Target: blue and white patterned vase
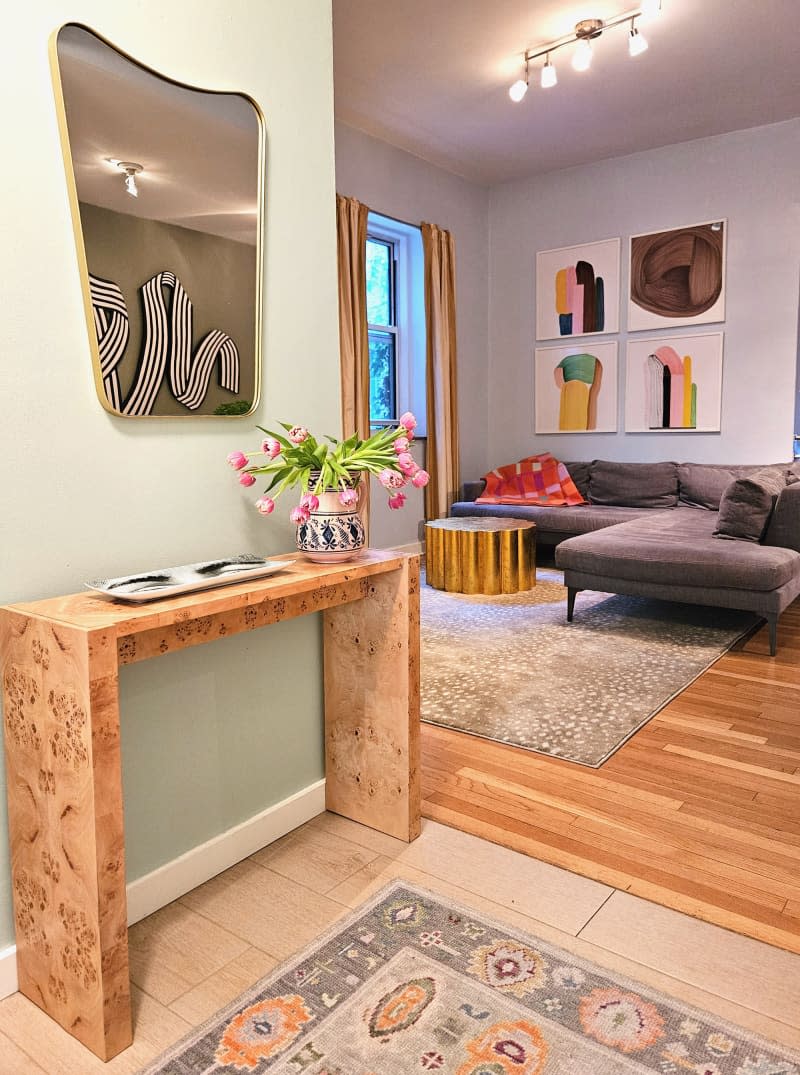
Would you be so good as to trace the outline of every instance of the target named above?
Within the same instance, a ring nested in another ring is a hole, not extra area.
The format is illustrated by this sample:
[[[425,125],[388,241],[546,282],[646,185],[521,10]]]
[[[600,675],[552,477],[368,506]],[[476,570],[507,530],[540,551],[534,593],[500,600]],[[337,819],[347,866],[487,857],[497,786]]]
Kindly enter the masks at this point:
[[[310,560],[319,563],[333,563],[346,561],[356,556],[365,547],[365,530],[355,505],[347,506],[341,505],[337,490],[329,490],[319,494],[319,507],[311,512],[307,522],[298,525],[296,537],[297,548]]]

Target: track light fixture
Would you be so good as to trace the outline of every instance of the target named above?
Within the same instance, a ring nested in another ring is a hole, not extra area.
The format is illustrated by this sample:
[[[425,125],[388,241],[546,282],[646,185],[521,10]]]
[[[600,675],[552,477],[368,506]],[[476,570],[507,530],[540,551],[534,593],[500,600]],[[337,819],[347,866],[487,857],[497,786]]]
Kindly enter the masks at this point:
[[[661,12],[662,0],[640,0],[639,7],[604,21],[600,19],[585,19],[578,22],[571,34],[545,45],[526,50],[524,54],[525,75],[511,86],[509,95],[513,101],[520,102],[526,94],[529,84],[530,63],[544,56],[544,63],[541,69],[540,84],[544,89],[557,85],[557,73],[550,54],[565,46],[573,45],[572,66],[576,71],[583,72],[590,68],[593,56],[592,41],[601,36],[603,32],[618,26],[629,24],[628,47],[630,57],[636,57],[647,50],[648,42],[636,26],[636,19],[646,19]]]
[[[628,44],[629,44],[629,55],[632,57],[639,55],[648,49],[648,43],[646,39],[635,26],[635,19],[632,18]]]
[[[551,61],[548,53],[544,64],[541,71],[541,84],[542,88],[551,88],[557,84],[557,75],[556,70]]]
[[[517,80],[509,89],[509,95],[512,101],[517,102],[521,101],[527,92],[529,79],[529,65],[526,57],[525,66],[525,74],[524,79]]]

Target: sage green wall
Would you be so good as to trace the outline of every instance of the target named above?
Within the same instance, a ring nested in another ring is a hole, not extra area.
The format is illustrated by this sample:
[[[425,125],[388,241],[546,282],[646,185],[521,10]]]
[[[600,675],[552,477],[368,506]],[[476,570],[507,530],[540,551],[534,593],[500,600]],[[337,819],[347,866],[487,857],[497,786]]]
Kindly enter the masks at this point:
[[[230,449],[256,447],[255,423],[289,418],[328,432],[339,426],[331,36],[330,0],[179,0],[110,5],[102,0],[42,0],[16,8],[11,43],[0,71],[0,93],[7,102],[3,141],[14,150],[0,173],[0,197],[5,221],[0,396],[3,402],[0,602],[12,602],[77,590],[85,579],[244,551],[268,554],[292,548],[292,532],[285,513],[263,520],[223,460]],[[268,141],[262,404],[255,416],[242,419],[123,420],[106,414],[97,400],[90,372],[85,322],[48,65],[48,37],[66,20],[84,22],[145,63],[187,83],[213,89],[246,91],[258,101],[265,115]],[[130,667],[120,677],[129,881],[318,779],[323,775],[319,622],[310,618]],[[5,821],[0,822],[0,946],[13,942]]]

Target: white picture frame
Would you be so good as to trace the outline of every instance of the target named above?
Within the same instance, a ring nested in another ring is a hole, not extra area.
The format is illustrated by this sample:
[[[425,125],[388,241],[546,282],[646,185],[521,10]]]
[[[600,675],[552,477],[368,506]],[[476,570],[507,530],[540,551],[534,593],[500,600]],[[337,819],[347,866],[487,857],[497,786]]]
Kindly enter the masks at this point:
[[[618,341],[565,343],[561,346],[536,348],[534,358],[534,429],[537,434],[616,432],[618,427]],[[577,359],[573,364],[567,363],[570,358]]]
[[[628,332],[683,328],[703,324],[723,323],[725,318],[726,280],[726,258],[728,223],[726,217],[710,221],[632,235],[628,245]],[[670,314],[660,313],[660,309],[672,309]],[[682,302],[686,313],[680,312]],[[696,292],[692,297],[690,286]],[[718,294],[711,300],[718,287]]]
[[[614,334],[619,332],[621,238],[608,239],[536,252],[536,340],[551,340]],[[602,327],[584,331],[584,304],[579,300],[591,282],[596,317],[599,292],[603,312]]]
[[[723,332],[704,333],[628,339],[626,356],[625,433],[715,433],[721,431],[722,374],[723,366]],[[676,392],[676,381],[680,381],[680,390]]]

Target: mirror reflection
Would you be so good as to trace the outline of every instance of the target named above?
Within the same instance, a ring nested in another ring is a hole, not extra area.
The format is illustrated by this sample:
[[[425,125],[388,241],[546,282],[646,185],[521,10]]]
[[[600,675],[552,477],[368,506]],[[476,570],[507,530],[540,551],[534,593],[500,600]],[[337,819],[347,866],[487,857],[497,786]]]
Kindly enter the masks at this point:
[[[69,23],[56,35],[56,96],[63,99],[62,131],[69,178],[74,177],[73,206],[98,394],[105,409],[127,417],[247,414],[255,407],[259,392],[262,132],[260,115],[253,102],[241,94],[206,92],[175,83],[132,61],[85,27]]]

